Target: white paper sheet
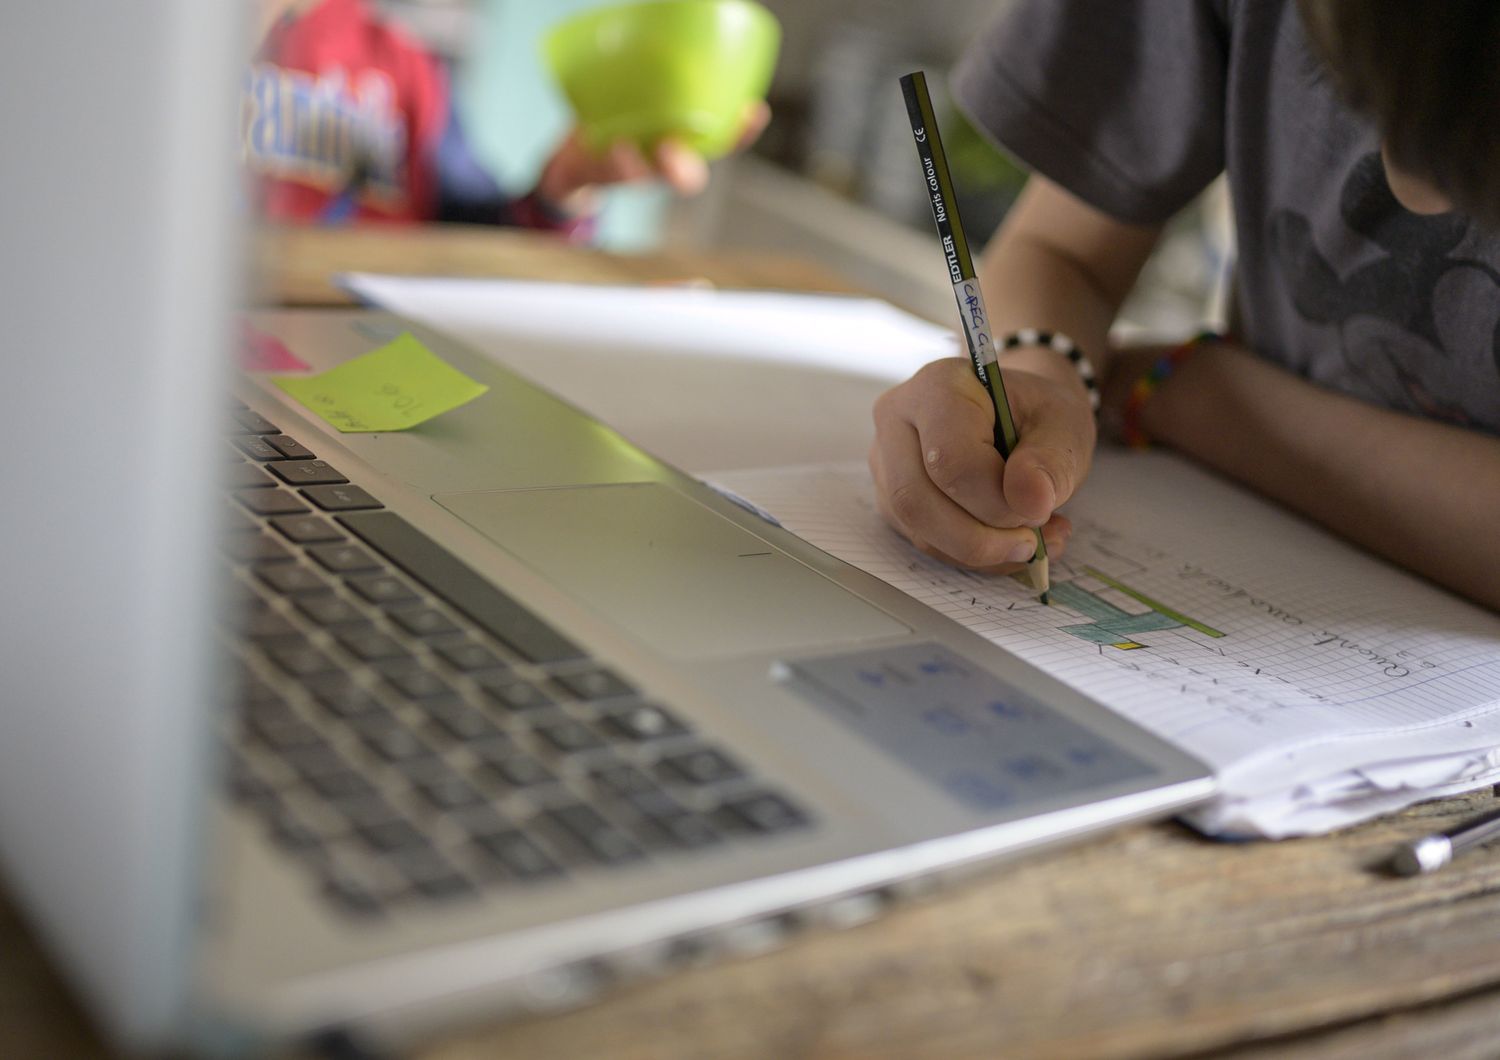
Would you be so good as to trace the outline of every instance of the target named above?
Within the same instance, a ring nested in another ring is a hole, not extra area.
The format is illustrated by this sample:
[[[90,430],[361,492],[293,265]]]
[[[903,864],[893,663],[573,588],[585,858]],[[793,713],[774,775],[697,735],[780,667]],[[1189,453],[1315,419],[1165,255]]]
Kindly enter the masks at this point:
[[[649,452],[687,471],[860,458],[873,432],[870,410],[879,393],[930,360],[960,352],[955,335],[875,299],[831,295],[372,276],[350,276],[346,284],[364,299],[436,328],[481,351],[603,421]]]
[[[876,511],[868,472],[860,465],[765,469],[705,476],[772,513],[786,528],[909,593],[1209,762],[1221,776],[1225,794],[1193,820],[1208,833],[1282,836],[1327,830],[1426,798],[1483,785],[1500,771],[1500,617],[1474,607],[1169,454],[1101,452],[1088,483],[1065,510],[1076,526],[1066,554],[1052,561],[1052,607],[1044,606],[1012,578],[975,575],[923,557],[886,526]]]

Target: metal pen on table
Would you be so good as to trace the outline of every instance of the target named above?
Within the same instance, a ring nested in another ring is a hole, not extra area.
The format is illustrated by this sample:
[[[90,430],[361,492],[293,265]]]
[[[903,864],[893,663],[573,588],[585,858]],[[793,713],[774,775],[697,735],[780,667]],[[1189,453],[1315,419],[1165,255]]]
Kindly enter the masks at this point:
[[[989,329],[989,319],[971,255],[958,215],[956,200],[924,73],[919,70],[899,78],[925,180],[935,222],[945,255],[974,371],[990,396],[996,415],[995,444],[1002,457],[1008,459],[1019,440],[997,362],[994,341]],[[1035,528],[1036,550],[1025,571],[1028,581],[1046,604],[1050,585],[1048,558],[1041,528]]]
[[[1496,810],[1448,830],[1419,838],[1400,845],[1390,861],[1390,868],[1400,876],[1414,876],[1434,871],[1448,864],[1457,855],[1469,849],[1500,839],[1500,810]]]

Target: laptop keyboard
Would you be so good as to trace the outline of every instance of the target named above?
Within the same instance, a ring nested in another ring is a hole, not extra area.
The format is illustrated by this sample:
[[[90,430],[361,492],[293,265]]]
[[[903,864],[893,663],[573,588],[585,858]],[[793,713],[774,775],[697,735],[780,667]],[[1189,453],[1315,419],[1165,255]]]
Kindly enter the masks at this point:
[[[237,405],[224,475],[231,499],[222,550],[233,569],[239,599],[230,619],[238,662],[238,717],[232,742],[230,782],[233,798],[260,819],[278,845],[306,865],[330,899],[351,913],[375,914],[401,903],[469,898],[484,890],[598,871],[618,871],[808,826],[807,810],[759,781],[749,767],[706,739],[669,707],[653,701],[515,600],[484,580],[301,443],[249,408]]]

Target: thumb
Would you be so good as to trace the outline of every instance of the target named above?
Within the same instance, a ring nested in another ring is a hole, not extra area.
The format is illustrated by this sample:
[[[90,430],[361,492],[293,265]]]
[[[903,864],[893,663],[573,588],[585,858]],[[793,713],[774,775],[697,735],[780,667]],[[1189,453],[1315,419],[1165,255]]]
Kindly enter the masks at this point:
[[[1026,424],[1015,448],[1004,464],[1002,488],[1007,505],[1031,526],[1041,526],[1071,497],[1086,476],[1095,438],[1090,420],[1080,424],[1053,416]]]

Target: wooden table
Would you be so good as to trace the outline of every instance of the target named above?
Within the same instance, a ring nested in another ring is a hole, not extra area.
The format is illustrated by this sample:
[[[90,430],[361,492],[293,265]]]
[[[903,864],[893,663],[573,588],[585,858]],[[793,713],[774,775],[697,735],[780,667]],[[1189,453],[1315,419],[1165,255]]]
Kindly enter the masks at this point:
[[[350,305],[353,300],[331,281],[337,273],[365,271],[382,273],[529,279],[594,283],[689,283],[706,281],[723,288],[799,289],[854,294],[854,289],[828,271],[796,258],[762,252],[738,252],[731,258],[665,250],[640,254],[622,255],[591,251],[543,233],[454,225],[423,229],[405,226],[376,226],[335,230],[290,227],[262,229],[251,241],[252,272],[257,278],[257,300],[268,305],[305,306]]]
[[[1485,793],[1421,805],[1401,815],[1317,839],[1247,844],[1216,844],[1173,824],[1138,827],[975,876],[850,931],[809,929],[772,954],[726,961],[620,990],[589,1008],[506,1026],[465,1029],[422,1050],[421,1060],[632,1058],[818,1058],[1025,1057],[1088,1058],[1233,1056],[1237,1058],[1500,1057],[1500,854],[1479,852],[1426,879],[1398,880],[1376,870],[1396,842],[1451,825],[1495,801]],[[598,256],[533,236],[469,231],[427,234],[393,230],[352,233],[267,233],[258,244],[261,259],[278,265],[266,288],[280,300],[305,304],[340,300],[321,278],[332,269],[374,269],[612,281],[705,278],[724,285],[843,289],[838,280],[799,263],[761,256],[724,261],[690,255]],[[11,908],[0,902],[0,1058],[107,1056]]]

